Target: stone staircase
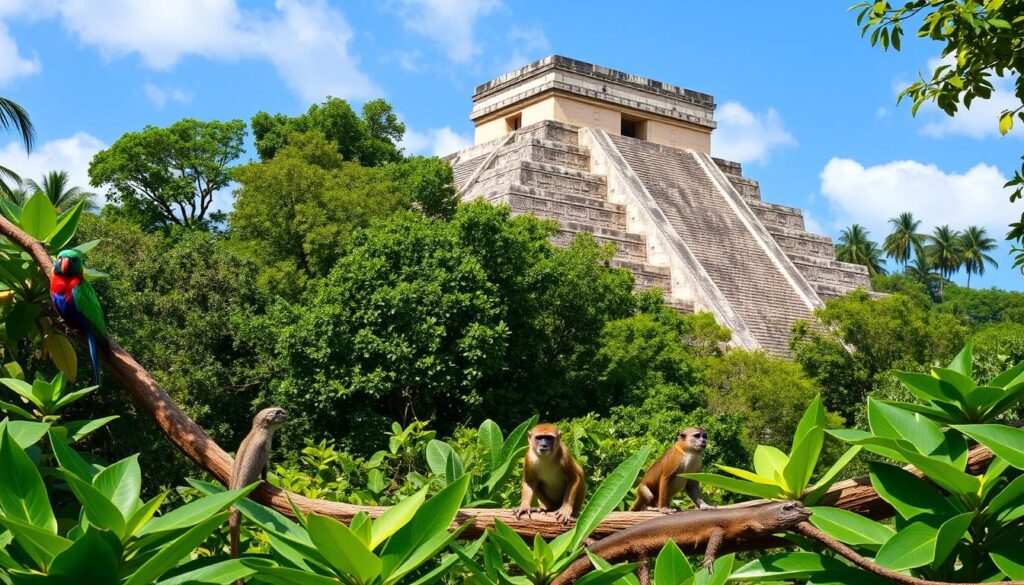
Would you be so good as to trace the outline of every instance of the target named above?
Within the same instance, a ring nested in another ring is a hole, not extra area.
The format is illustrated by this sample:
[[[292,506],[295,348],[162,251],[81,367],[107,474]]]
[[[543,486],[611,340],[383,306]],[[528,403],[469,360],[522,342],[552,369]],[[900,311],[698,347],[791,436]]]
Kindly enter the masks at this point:
[[[577,145],[577,128],[553,122],[543,122],[518,130],[509,141],[494,141],[489,154],[482,154],[483,149],[468,153],[472,158],[453,159],[457,184],[466,200],[481,197],[490,202],[509,204],[514,213],[533,213],[539,217],[558,220],[561,230],[552,240],[554,244],[568,247],[578,233],[588,233],[601,243],[610,243],[616,245],[616,253],[609,265],[630,270],[634,275],[637,289],[658,288],[667,293],[671,290],[671,273],[668,265],[656,265],[648,262],[647,239],[644,234],[627,232],[625,206],[608,201],[607,178],[590,172],[590,156],[587,149]],[[668,303],[683,311],[692,312],[692,305],[667,298]]]

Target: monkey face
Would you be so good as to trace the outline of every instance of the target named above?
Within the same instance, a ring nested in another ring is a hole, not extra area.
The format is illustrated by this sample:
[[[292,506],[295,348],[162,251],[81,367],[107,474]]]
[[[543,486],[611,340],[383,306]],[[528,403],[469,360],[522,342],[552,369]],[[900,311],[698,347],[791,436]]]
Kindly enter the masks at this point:
[[[689,450],[700,452],[705,451],[707,444],[707,433],[703,428],[697,427],[692,427],[678,433],[678,439],[685,442]]]
[[[554,451],[556,439],[558,438],[554,435],[548,434],[540,434],[532,436],[535,450],[539,455],[546,455]]]

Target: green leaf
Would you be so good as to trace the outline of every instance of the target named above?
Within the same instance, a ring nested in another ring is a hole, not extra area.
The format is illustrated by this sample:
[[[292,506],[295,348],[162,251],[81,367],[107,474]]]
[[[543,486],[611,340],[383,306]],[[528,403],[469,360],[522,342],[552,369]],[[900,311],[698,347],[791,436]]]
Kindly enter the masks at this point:
[[[975,516],[974,512],[968,512],[953,517],[942,523],[938,531],[935,541],[935,547],[934,558],[932,562],[933,567],[937,567],[946,560],[953,551],[956,546],[967,532]]]
[[[1016,518],[1009,518],[1007,513],[1012,513],[1019,510],[1024,503],[1024,475],[1017,477],[995,495],[989,503],[985,511],[989,515],[994,516],[1000,524],[1008,522]]]
[[[1004,533],[998,540],[989,547],[989,556],[998,568],[1012,579],[1017,581],[1024,580],[1024,548],[1019,544],[1024,541],[1024,527],[1017,526]]]
[[[896,509],[902,517],[909,520],[923,514],[935,515],[941,517],[952,517],[958,512],[929,484],[902,468],[879,462],[869,462],[871,483],[882,498]]]
[[[101,418],[71,421],[61,424],[67,432],[71,442],[77,442],[116,419],[120,417],[116,415]]]
[[[815,504],[824,494],[836,479],[841,472],[853,459],[859,453],[862,448],[861,446],[853,446],[846,451],[841,457],[837,459],[831,467],[826,471],[803,499],[808,504]]]
[[[698,571],[695,575],[693,585],[723,585],[729,579],[732,572],[735,561],[735,554],[730,554],[717,558],[714,563],[711,574],[704,570]]]
[[[444,477],[448,458],[454,451],[452,447],[443,441],[432,439],[428,444],[425,451],[427,463],[432,473]]]
[[[13,518],[0,515],[0,524],[7,528],[14,536],[15,540],[33,560],[40,570],[45,570],[56,555],[70,547],[73,542],[48,530],[40,528]]]
[[[156,585],[192,585],[200,583],[204,583],[229,585],[238,580],[254,574],[263,569],[274,566],[273,562],[267,559],[248,557],[236,559],[217,560],[215,558],[205,557],[179,567],[173,571],[174,575],[160,580]]]
[[[734,581],[743,582],[768,580],[772,581],[793,580],[803,580],[816,573],[821,572],[840,564],[836,561],[812,552],[786,552],[776,554],[762,555],[732,573],[730,579]]]
[[[97,239],[89,241],[74,247],[73,249],[82,252],[83,254],[87,254],[103,240]]]
[[[529,429],[533,427],[540,418],[536,415],[523,422],[512,431],[505,440],[502,449],[502,461],[510,459],[515,451],[524,445],[524,439]]]
[[[894,532],[891,528],[860,515],[846,510],[825,506],[810,508],[813,514],[810,518],[811,523],[831,536],[842,542],[852,545],[881,545],[891,538]]]
[[[76,452],[70,448],[58,432],[53,429],[49,429],[49,438],[55,456],[60,467],[64,469],[66,473],[71,473],[84,480],[90,483],[94,474],[93,468]]]
[[[681,477],[696,480],[708,485],[712,485],[735,493],[768,499],[782,499],[785,495],[781,486],[773,486],[741,480],[709,473],[696,473],[692,474],[680,474]]]
[[[125,536],[125,520],[122,514],[115,505],[96,488],[78,477],[73,472],[67,472],[63,474],[68,485],[87,513],[90,523],[102,529],[114,532],[122,541]]]
[[[319,575],[302,570],[282,567],[268,567],[259,569],[259,581],[266,582],[275,585],[339,585],[336,579]]]
[[[8,342],[13,343],[25,338],[34,325],[36,320],[42,312],[42,308],[37,304],[24,301],[17,301],[5,321]]]
[[[534,574],[538,571],[539,567],[530,549],[518,534],[513,531],[503,522],[495,517],[493,531],[491,535],[495,542],[517,567],[528,574]]]
[[[8,200],[5,198],[0,198],[0,210],[11,222],[20,227],[20,223],[22,212],[21,207]]]
[[[876,564],[894,571],[901,571],[930,564],[935,557],[935,546],[938,530],[920,522],[913,522],[894,534],[880,549],[875,559]]]
[[[757,445],[754,454],[754,468],[757,474],[763,477],[776,478],[781,478],[783,469],[784,469],[789,459],[788,455],[775,447],[764,445]]]
[[[968,342],[953,359],[948,366],[948,369],[953,371],[968,379],[972,376],[972,370],[973,364],[972,360],[973,346],[973,342]]]
[[[164,545],[151,557],[126,581],[125,585],[146,585],[157,579],[166,572],[178,565],[182,559],[186,557],[228,518],[230,512],[223,512],[208,517],[177,538]]]
[[[874,436],[908,440],[921,454],[931,454],[945,443],[945,438],[940,427],[932,421],[927,419],[922,416],[891,405],[880,403],[869,398],[867,407],[869,423],[872,432]]]
[[[786,485],[787,496],[800,497],[806,488],[809,479],[817,462],[817,455],[814,451],[816,445],[819,452],[823,433],[816,434],[812,432],[804,437],[802,441],[793,448],[788,462],[783,471],[783,478]]]
[[[371,535],[369,548],[373,550],[410,521],[425,500],[428,489],[426,487],[418,492],[403,499],[383,513],[371,526]]]
[[[676,585],[681,584],[693,576],[693,569],[674,541],[668,540],[657,557],[654,570],[655,582],[661,585]]]
[[[307,517],[307,529],[311,540],[323,556],[343,575],[352,577],[359,583],[368,583],[381,573],[382,562],[347,526],[336,520],[320,515],[313,514]]]
[[[979,493],[981,486],[980,477],[971,475],[959,470],[951,464],[921,455],[915,452],[903,451],[902,453],[907,462],[915,466],[931,480],[947,491],[966,497],[975,496]]]
[[[13,391],[32,403],[41,410],[44,406],[32,392],[32,385],[22,380],[11,378],[0,378],[0,383],[6,386]]]
[[[1016,365],[999,374],[987,384],[989,386],[1006,388],[1014,384],[1015,382],[1019,382],[1018,378],[1024,373],[1024,361]]]
[[[782,485],[778,482],[770,477],[763,476],[738,468],[719,464],[715,466],[719,470],[724,471],[742,479],[751,482],[777,486]]]
[[[608,514],[613,511],[629,491],[647,459],[649,452],[648,448],[644,447],[627,459],[608,475],[582,510],[576,524],[575,532],[570,548],[574,550],[582,543]]]
[[[624,563],[607,568],[593,571],[588,573],[576,581],[576,585],[610,585],[614,583],[619,583],[623,578],[633,573],[636,569],[636,563]]]
[[[204,521],[212,515],[234,504],[246,496],[257,487],[258,483],[238,489],[207,496],[175,509],[151,521],[141,528],[137,534],[139,536],[180,529],[192,526]]]
[[[501,463],[501,456],[504,439],[499,426],[492,419],[487,419],[479,426],[478,443],[482,453],[486,456],[489,470],[493,470],[499,467]]]
[[[43,240],[55,229],[57,216],[53,205],[45,194],[38,192],[24,204],[21,219],[21,228],[36,240]]]
[[[23,449],[13,440],[8,429],[8,423],[4,420],[0,425],[0,479],[0,508],[8,517],[25,522],[54,534],[57,532],[57,523],[52,510],[44,483],[35,465]]]
[[[953,425],[954,428],[967,435],[987,447],[1015,468],[1024,469],[1024,449],[1020,446],[1024,445],[1024,429],[1017,428],[996,424],[977,424],[975,425]]]
[[[7,424],[8,431],[13,439],[21,448],[26,449],[39,442],[42,437],[46,435],[50,427],[50,423],[46,422],[22,421],[9,421]]]
[[[49,244],[49,249],[55,251],[63,249],[72,238],[77,229],[80,217],[86,200],[82,198],[70,209],[61,215],[54,228],[48,235],[45,240]]]
[[[900,380],[909,391],[925,402],[936,401],[959,404],[964,402],[964,398],[953,385],[927,374],[899,371],[894,373],[895,377]]]
[[[470,524],[464,524],[453,532],[439,532],[416,548],[397,568],[390,572],[385,580],[383,585],[393,585],[399,582],[408,574],[437,556],[441,550],[455,540]]]
[[[382,574],[389,575],[423,544],[441,532],[447,533],[448,529],[455,517],[468,487],[470,475],[466,474],[443,489],[420,506],[412,520],[399,529],[386,543],[380,555],[383,562]]]
[[[140,528],[146,524],[154,515],[168,494],[168,492],[164,491],[139,507],[134,512],[126,521],[125,536],[132,536],[136,534]]]
[[[130,517],[138,505],[141,492],[141,469],[138,462],[137,454],[110,465],[95,476],[92,483],[94,487],[114,504],[125,518]]]
[[[89,529],[67,548],[55,556],[49,567],[48,575],[60,575],[70,578],[77,583],[113,584],[118,582],[118,564],[121,554],[120,550],[112,549],[110,544],[97,530]]]

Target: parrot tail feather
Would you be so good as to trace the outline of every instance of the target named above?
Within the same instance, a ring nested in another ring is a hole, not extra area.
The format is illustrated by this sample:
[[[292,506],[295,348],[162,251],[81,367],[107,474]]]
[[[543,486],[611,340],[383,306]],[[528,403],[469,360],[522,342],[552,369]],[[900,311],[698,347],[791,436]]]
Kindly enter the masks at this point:
[[[92,366],[95,384],[98,385],[101,383],[101,372],[99,360],[97,339],[94,333],[90,331],[86,331],[86,334]]]

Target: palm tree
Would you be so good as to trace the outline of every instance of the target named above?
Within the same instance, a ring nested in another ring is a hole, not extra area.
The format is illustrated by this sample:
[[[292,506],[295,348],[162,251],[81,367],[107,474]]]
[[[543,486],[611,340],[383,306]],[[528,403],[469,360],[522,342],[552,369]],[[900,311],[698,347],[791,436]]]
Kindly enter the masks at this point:
[[[35,130],[27,111],[20,105],[6,98],[0,97],[0,130],[8,130],[12,128],[20,134],[27,153],[31,151],[35,138]],[[5,179],[12,181],[14,185],[20,184],[20,177],[11,169],[0,165],[0,193],[10,194],[12,187],[8,185]]]
[[[939,283],[939,294],[940,302],[944,297],[944,282],[960,269],[964,261],[963,247],[960,233],[946,225],[935,227],[932,235],[928,236],[927,254],[933,267],[937,269],[943,278]]]
[[[922,221],[915,220],[911,212],[903,212],[898,216],[890,219],[888,223],[894,228],[886,238],[883,244],[883,249],[887,257],[892,257],[898,262],[902,262],[905,270],[912,254],[920,256],[921,251],[923,235],[916,232]]]
[[[970,279],[973,272],[983,276],[986,264],[998,268],[998,264],[987,252],[997,249],[996,239],[987,237],[986,229],[975,226],[968,226],[961,236],[961,243],[963,250],[964,269],[968,276],[967,287],[970,288]]]
[[[52,171],[43,177],[41,184],[29,179],[23,182],[24,188],[31,194],[42,193],[46,195],[52,204],[59,212],[70,208],[80,200],[85,199],[85,208],[91,211],[95,206],[92,201],[94,194],[86,191],[77,186],[69,187],[70,179],[68,173],[63,171]]]
[[[870,276],[874,276],[887,273],[884,267],[885,261],[882,257],[882,251],[877,244],[869,239],[869,232],[862,226],[857,223],[841,231],[839,242],[835,247],[836,258],[841,261],[866,266]]]

